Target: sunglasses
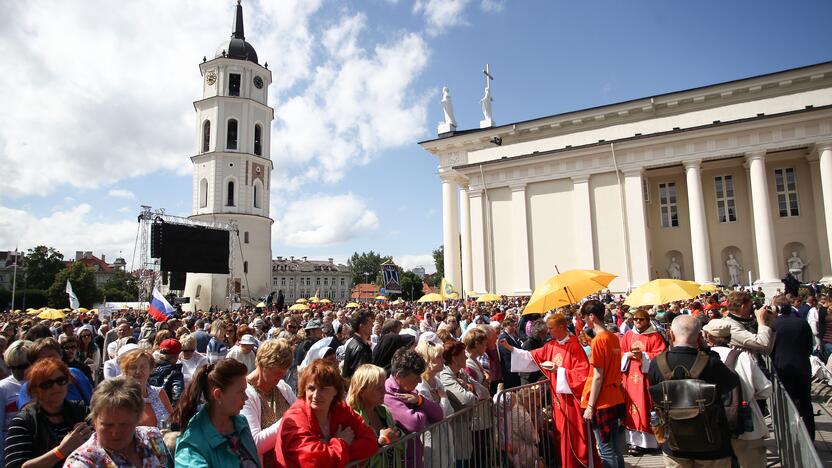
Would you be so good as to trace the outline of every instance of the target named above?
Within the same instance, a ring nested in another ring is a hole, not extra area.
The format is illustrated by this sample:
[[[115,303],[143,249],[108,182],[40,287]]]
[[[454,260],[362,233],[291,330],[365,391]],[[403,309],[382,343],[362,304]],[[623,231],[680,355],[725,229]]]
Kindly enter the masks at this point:
[[[63,386],[68,385],[68,379],[66,376],[62,376],[55,379],[47,380],[42,382],[37,386],[42,390],[46,390],[51,389],[54,385]]]
[[[637,321],[649,321],[649,319],[645,318],[635,318],[632,320]]]

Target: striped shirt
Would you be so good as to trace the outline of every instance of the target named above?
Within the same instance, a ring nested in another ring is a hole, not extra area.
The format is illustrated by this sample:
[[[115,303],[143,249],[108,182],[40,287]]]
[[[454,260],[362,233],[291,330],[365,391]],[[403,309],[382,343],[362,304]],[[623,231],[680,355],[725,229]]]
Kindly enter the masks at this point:
[[[6,468],[19,468],[28,460],[35,458],[40,455],[35,455],[33,444],[34,436],[24,424],[23,419],[19,416],[12,419],[6,434],[5,461]],[[66,423],[62,422],[57,424],[53,423],[51,427],[59,441],[70,432],[71,428]],[[44,453],[55,447],[39,447]],[[58,462],[56,466],[61,466],[63,462]]]

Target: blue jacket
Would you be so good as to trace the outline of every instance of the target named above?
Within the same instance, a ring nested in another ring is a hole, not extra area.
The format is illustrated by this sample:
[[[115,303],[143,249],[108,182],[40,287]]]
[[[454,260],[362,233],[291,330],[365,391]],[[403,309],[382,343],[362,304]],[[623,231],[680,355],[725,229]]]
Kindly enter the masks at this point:
[[[177,439],[175,454],[175,466],[199,468],[239,466],[240,460],[231,450],[227,440],[223,435],[219,434],[211,422],[206,405],[191,419],[186,430]],[[260,458],[247,421],[244,417],[238,415],[233,418],[235,432],[243,446],[257,466],[261,466]]]

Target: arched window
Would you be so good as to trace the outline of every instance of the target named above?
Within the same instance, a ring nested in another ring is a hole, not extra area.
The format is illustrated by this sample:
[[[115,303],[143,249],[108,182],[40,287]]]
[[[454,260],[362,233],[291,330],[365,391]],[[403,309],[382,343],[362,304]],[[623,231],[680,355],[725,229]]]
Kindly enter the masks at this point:
[[[235,186],[234,181],[229,181],[227,184],[227,201],[226,206],[235,206]]]
[[[208,152],[210,149],[210,120],[206,120],[203,125],[202,144],[202,152]]]
[[[248,262],[246,261],[244,261],[243,267],[245,275],[246,274],[248,273]]]
[[[254,208],[261,208],[259,180],[253,185],[253,204]]]
[[[200,181],[199,196],[199,205],[201,209],[207,207],[208,197],[207,190],[208,192],[208,182],[206,178],[204,178]]]
[[[254,130],[254,153],[257,155],[262,155],[262,128],[260,124],[256,124]]]
[[[229,119],[227,127],[227,141],[226,148],[235,150],[237,149],[238,129],[238,125],[237,120],[233,119]]]

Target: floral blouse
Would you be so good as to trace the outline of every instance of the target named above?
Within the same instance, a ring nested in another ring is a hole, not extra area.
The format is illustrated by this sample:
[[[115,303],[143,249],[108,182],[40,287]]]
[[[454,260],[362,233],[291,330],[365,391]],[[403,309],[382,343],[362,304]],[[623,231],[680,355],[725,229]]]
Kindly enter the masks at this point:
[[[106,450],[99,445],[97,434],[93,434],[90,439],[70,454],[65,463],[63,468],[90,468],[94,467],[115,468],[150,468],[173,467],[173,460],[164,442],[161,432],[155,427],[141,426],[135,428],[136,449],[142,459],[142,467],[135,467],[127,460],[117,453]]]

